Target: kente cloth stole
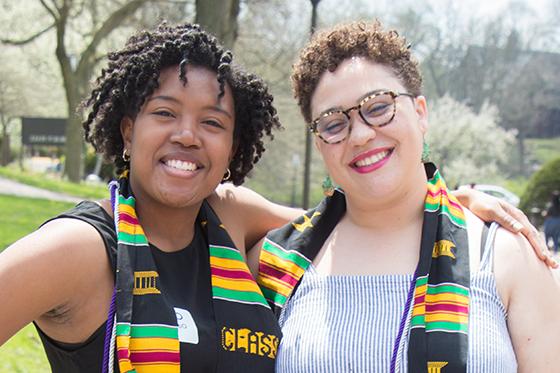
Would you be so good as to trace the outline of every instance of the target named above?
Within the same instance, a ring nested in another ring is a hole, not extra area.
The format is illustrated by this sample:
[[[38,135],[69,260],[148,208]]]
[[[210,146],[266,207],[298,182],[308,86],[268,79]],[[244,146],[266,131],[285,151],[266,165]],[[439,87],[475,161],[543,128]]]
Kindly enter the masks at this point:
[[[401,319],[401,324],[394,346],[390,372],[402,371],[400,364],[403,352],[408,354],[408,372],[465,372],[468,354],[468,323],[470,279],[467,232],[464,213],[457,199],[448,192],[445,182],[433,164],[426,162],[425,167],[428,178],[419,262],[409,289],[408,297]],[[324,199],[319,205],[291,223],[268,234],[262,246],[257,281],[277,317],[300,281],[303,275],[346,210],[346,200],[343,192],[337,189],[333,195]],[[408,351],[403,351],[405,338],[409,340]]]
[[[113,368],[115,349],[120,372],[151,373],[155,372],[176,373],[181,371],[179,332],[175,310],[161,291],[157,269],[145,234],[138,220],[135,209],[135,200],[127,178],[123,177],[118,182],[112,181],[111,186],[115,225],[117,232],[117,264],[114,294],[107,324],[109,336],[106,340],[104,359],[104,372],[112,372]],[[247,325],[247,320],[242,316],[255,318],[254,327],[267,328],[262,320],[273,319],[268,305],[259,287],[254,281],[242,256],[236,248],[218,218],[205,200],[197,218],[197,224],[201,225],[209,246],[211,281],[214,312],[217,326],[224,328],[221,332],[224,340],[225,325]],[[275,357],[279,333],[268,331],[272,339],[277,338],[271,344]],[[222,340],[223,348],[227,351],[227,341]],[[235,362],[236,356],[229,353],[230,358]],[[270,364],[274,364],[273,357],[269,356]],[[222,358],[229,364],[233,362]]]

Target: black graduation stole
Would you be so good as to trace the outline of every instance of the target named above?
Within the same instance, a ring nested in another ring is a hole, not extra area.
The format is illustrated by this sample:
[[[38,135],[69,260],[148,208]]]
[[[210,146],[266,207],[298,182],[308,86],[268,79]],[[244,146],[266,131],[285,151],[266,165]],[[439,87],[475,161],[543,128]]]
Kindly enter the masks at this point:
[[[138,220],[135,209],[135,199],[130,188],[127,176],[111,184],[112,198],[118,242],[115,293],[107,324],[112,331],[106,351],[109,358],[104,364],[104,371],[112,371],[115,349],[120,372],[146,372],[161,371],[178,373],[189,362],[180,362],[180,347],[177,318],[173,305],[169,304],[159,285],[159,277],[147,238]],[[206,201],[204,200],[197,219],[208,242],[213,305],[220,345],[217,371],[227,371],[234,365],[251,367],[254,372],[272,372],[280,336],[279,328],[269,306],[249,271],[244,259],[233,243],[220,221]]]
[[[391,371],[399,371],[405,339],[408,338],[408,372],[466,372],[468,345],[468,321],[470,280],[468,246],[465,217],[459,202],[448,191],[444,181],[433,164],[427,163],[425,167],[428,178],[419,262],[409,289],[408,297],[401,319],[401,324],[393,351]],[[346,200],[343,192],[337,189],[332,196],[326,198],[315,208],[310,210],[290,224],[269,233],[263,244],[260,257],[258,283],[277,317],[300,281],[303,275],[346,210]]]

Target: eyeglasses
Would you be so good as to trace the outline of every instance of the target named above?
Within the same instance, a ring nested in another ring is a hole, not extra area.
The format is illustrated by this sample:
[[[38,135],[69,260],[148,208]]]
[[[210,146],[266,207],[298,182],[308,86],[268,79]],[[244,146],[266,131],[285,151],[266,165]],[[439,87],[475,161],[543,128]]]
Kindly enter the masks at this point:
[[[396,104],[395,99],[400,96],[417,97],[409,93],[400,93],[388,90],[375,92],[375,93],[364,98],[357,106],[351,107],[345,110],[333,110],[325,113],[311,122],[309,129],[326,143],[331,144],[335,144],[341,142],[347,138],[351,131],[350,111],[357,110],[362,120],[368,125],[372,127],[382,127],[390,123],[393,119],[396,113]]]

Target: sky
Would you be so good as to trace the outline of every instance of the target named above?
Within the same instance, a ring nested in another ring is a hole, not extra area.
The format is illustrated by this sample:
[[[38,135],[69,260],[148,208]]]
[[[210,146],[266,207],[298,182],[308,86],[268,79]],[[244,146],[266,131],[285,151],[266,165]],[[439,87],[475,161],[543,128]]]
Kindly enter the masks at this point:
[[[512,4],[512,0],[462,0],[461,2],[466,9],[474,14],[478,14],[482,16],[493,16],[498,15],[508,6]],[[517,0],[516,2],[527,6],[533,9],[539,17],[544,17],[546,14],[546,8],[548,7],[551,0]],[[431,3],[435,4],[443,0],[432,0]]]

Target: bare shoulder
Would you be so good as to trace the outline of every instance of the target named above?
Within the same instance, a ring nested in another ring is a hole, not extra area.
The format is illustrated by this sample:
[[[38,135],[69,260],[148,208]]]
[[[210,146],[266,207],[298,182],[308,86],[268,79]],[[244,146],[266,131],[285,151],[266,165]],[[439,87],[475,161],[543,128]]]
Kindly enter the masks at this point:
[[[557,352],[558,348],[560,331],[560,280],[553,270],[537,258],[524,236],[512,233],[504,229],[499,229],[496,235],[494,270],[497,287],[507,311],[507,322],[510,335],[518,361],[520,372],[554,371],[560,363],[560,357]]]
[[[234,209],[240,209],[242,210],[232,211],[237,213],[242,212],[258,213],[264,217],[279,219],[285,223],[301,215],[303,211],[302,209],[290,207],[277,203],[271,201],[249,188],[241,186],[236,186],[229,184],[222,184],[218,187],[213,195],[209,199],[210,204],[221,204],[216,208],[221,208],[229,210]]]
[[[535,255],[533,250],[528,241],[520,234],[516,234],[501,228],[497,231],[494,245],[495,251],[494,271],[496,278],[498,289],[503,296],[506,305],[510,301],[516,296],[522,295],[524,291],[530,292],[535,291],[539,292],[543,290],[542,285],[551,286],[551,291],[554,286],[554,281],[553,270],[548,267]]]
[[[243,242],[243,246],[249,249],[255,245],[268,231],[283,225],[300,215],[302,210],[285,206],[272,202],[250,189],[245,187],[237,187],[230,184],[221,184],[212,195],[208,198],[208,202],[216,212],[228,230],[233,239],[235,237],[239,242]]]
[[[61,272],[76,273],[88,272],[92,270],[87,268],[96,262],[104,262],[106,259],[104,244],[98,232],[90,225],[77,219],[61,218],[48,222],[39,229],[24,237],[6,249],[2,254],[2,263],[7,265],[14,261],[33,265],[45,272],[52,272],[53,277],[59,277]]]
[[[74,219],[61,218],[49,222],[36,231],[16,242],[0,254],[0,281],[3,285],[0,289],[0,299],[10,299],[11,301],[3,306],[3,311],[0,315],[0,325],[4,326],[0,331],[0,345],[12,334],[32,320],[37,320],[55,309],[71,310],[85,303],[85,299],[97,295],[95,287],[102,288],[106,281],[112,282],[110,267],[102,239],[94,228],[84,222]]]

